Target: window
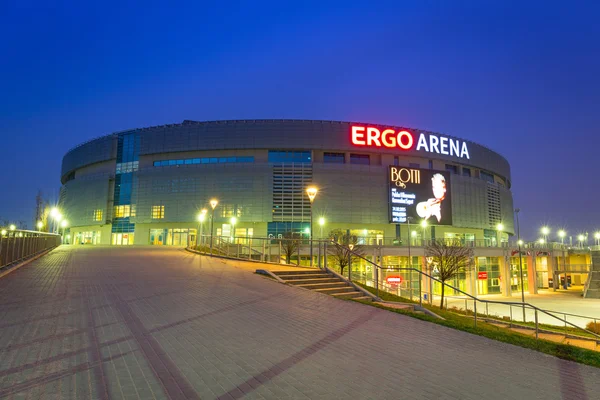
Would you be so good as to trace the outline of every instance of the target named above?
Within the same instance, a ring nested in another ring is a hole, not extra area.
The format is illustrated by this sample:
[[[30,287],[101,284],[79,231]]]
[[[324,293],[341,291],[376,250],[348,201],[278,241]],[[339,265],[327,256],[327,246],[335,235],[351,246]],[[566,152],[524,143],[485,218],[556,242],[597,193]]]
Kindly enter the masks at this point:
[[[350,162],[351,164],[370,165],[370,157],[369,155],[359,154],[350,154]]]
[[[135,205],[118,205],[114,207],[114,217],[117,218],[127,218],[133,216],[135,216]]]
[[[445,170],[452,173],[453,174],[458,174],[458,167],[454,165],[446,164],[445,166]]]
[[[163,205],[160,205],[156,206],[152,206],[151,214],[151,218],[154,219],[163,219],[164,217],[164,210],[165,206]]]
[[[102,221],[103,215],[103,211],[102,209],[98,209],[93,211],[93,220],[96,221]]]
[[[462,171],[462,175],[464,176],[471,177],[471,172],[470,168],[463,167]]]
[[[412,168],[420,168],[420,164],[418,163],[409,163],[409,167]]]
[[[324,155],[324,159],[323,157],[324,163],[344,164],[345,162],[345,158],[344,153],[337,153],[325,152]]]
[[[254,156],[247,156],[245,157],[220,157],[218,158],[212,157],[181,159],[168,160],[154,161],[153,164],[155,166],[166,166],[189,165],[201,164],[224,163],[254,163]]]
[[[430,160],[428,162],[428,167],[429,169],[433,169],[433,162],[434,161]]]
[[[480,174],[481,179],[482,179],[490,183],[494,183],[494,178],[493,174],[488,173],[483,171],[481,171]]]
[[[126,173],[130,173],[138,170],[139,166],[139,161],[134,161],[130,162],[122,163],[117,163],[116,166],[116,174]]]
[[[270,150],[268,156],[268,161],[271,163],[312,163],[311,152],[309,151],[284,151]]]
[[[399,166],[399,158],[398,156],[394,156],[394,161],[393,159],[394,165],[395,166]]]

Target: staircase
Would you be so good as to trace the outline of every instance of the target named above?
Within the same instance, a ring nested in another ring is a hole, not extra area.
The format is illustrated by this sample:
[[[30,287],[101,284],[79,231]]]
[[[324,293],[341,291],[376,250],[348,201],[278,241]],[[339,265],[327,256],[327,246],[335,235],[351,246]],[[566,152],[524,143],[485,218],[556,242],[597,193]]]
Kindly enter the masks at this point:
[[[305,271],[272,271],[272,273],[281,279],[287,284],[312,290],[316,292],[327,294],[340,299],[350,299],[357,300],[372,301],[372,297],[366,295],[344,280],[330,273],[319,270],[307,270]]]
[[[588,277],[584,289],[584,298],[600,298],[600,251],[592,251],[591,254],[592,263]]]

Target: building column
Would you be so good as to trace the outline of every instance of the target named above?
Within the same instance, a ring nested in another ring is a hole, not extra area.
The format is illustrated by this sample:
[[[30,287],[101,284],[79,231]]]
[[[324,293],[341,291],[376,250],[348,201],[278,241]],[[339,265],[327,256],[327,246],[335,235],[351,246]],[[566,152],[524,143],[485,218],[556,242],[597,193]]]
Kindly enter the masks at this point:
[[[508,255],[502,257],[498,257],[499,268],[500,272],[502,296],[507,297],[512,297],[511,280],[512,278],[510,268],[510,260]]]
[[[536,294],[538,293],[536,281],[536,255],[531,255],[533,256],[528,256],[527,265],[528,290],[529,294]]]

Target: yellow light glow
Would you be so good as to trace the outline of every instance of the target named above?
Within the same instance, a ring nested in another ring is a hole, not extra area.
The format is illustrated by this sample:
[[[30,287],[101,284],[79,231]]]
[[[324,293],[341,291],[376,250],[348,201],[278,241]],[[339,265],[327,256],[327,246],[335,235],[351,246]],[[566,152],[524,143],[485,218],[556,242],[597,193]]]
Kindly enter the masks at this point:
[[[17,227],[13,224],[12,223],[9,227],[9,230],[14,231],[16,228]]]
[[[547,227],[542,227],[541,229],[541,233],[544,235],[548,235],[550,233],[550,229]]]
[[[205,220],[206,214],[201,212],[202,213],[199,213],[197,218],[199,222],[203,222]]]
[[[211,199],[210,201],[210,205],[214,211],[214,209],[215,209],[219,202],[217,199]]]
[[[583,241],[584,239],[584,235],[580,234],[579,236],[578,234],[578,239],[579,241]]]
[[[68,226],[68,222],[67,220],[63,220],[61,223],[61,226],[64,228]]]
[[[542,238],[540,238],[539,241],[540,244],[544,244],[545,242],[546,241]]]
[[[236,217],[232,217],[230,220],[231,224],[234,225],[237,223],[237,219]]]
[[[313,202],[318,192],[318,188],[314,186],[311,186],[306,189],[306,191],[308,196],[311,203]]]
[[[420,223],[423,228],[425,228],[429,225],[428,224],[426,220],[422,220],[421,223]]]
[[[42,229],[43,225],[43,222],[42,221],[38,221],[37,224],[37,226],[38,230]]]
[[[320,217],[319,220],[319,225],[323,226],[325,223],[325,219],[324,217]]]
[[[600,232],[596,232],[594,235],[595,239],[600,239]]]
[[[562,238],[564,238],[566,236],[566,232],[563,230],[559,230],[558,232],[558,236]]]
[[[55,217],[59,214],[59,210],[55,207],[53,207],[50,212],[50,214],[53,218]]]
[[[497,230],[499,231],[503,231],[504,229],[504,225],[501,223],[500,222],[497,226]]]
[[[416,231],[412,231],[411,234],[411,236],[415,237],[416,235],[417,237],[417,232]]]
[[[6,235],[7,232],[4,228],[1,232],[0,230],[0,234],[3,236]]]
[[[518,245],[523,245],[523,240],[518,240]]]

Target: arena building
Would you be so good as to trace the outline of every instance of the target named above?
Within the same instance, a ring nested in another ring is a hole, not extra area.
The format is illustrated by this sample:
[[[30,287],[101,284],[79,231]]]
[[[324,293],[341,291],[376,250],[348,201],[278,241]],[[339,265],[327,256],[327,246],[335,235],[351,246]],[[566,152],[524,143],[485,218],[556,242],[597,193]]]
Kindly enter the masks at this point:
[[[388,265],[423,265],[424,256],[413,255],[409,261],[405,250],[408,244],[418,247],[428,240],[438,238],[456,239],[476,249],[478,271],[487,272],[479,282],[470,284],[468,278],[461,279],[460,286],[477,293],[507,293],[521,284],[516,281],[502,283],[502,276],[516,277],[515,257],[507,243],[509,237],[515,234],[509,162],[499,154],[477,143],[446,135],[412,128],[350,122],[299,120],[242,120],[199,122],[186,120],[179,124],[143,128],[114,133],[84,143],[72,149],[64,156],[62,165],[60,207],[70,222],[70,239],[74,244],[149,245],[183,245],[196,243],[198,233],[197,213],[208,206],[210,199],[219,199],[214,214],[214,235],[241,240],[263,237],[276,238],[288,231],[310,232],[311,210],[314,218],[313,238],[322,238],[335,229],[349,230],[361,238],[362,243],[377,249],[381,262]],[[547,287],[554,278],[550,265],[540,277],[534,267],[536,257],[530,255],[526,269],[530,286]],[[312,207],[305,190],[310,184],[319,188]]]

